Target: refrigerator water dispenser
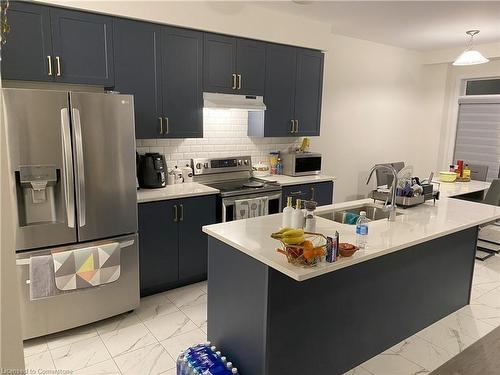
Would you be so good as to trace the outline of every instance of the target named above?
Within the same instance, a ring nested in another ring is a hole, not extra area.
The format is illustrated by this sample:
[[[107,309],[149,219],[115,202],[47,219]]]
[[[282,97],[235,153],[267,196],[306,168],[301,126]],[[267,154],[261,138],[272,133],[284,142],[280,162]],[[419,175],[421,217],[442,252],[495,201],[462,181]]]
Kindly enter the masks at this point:
[[[28,166],[20,166],[16,173],[18,209],[20,225],[22,226],[47,223],[52,223],[57,221],[57,215],[56,198],[61,192],[61,188],[58,189],[60,178],[58,178],[59,171],[55,166],[37,165],[30,165]]]

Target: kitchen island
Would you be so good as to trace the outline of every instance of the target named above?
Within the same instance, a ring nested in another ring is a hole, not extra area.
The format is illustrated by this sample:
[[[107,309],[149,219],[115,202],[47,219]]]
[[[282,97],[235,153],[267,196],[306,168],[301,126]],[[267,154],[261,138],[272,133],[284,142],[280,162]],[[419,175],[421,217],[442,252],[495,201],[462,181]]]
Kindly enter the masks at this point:
[[[208,338],[237,363],[242,373],[263,375],[300,374],[341,374],[464,306],[469,303],[478,225],[500,218],[500,208],[446,197],[434,205],[430,202],[407,210],[398,210],[396,221],[379,220],[371,223],[367,248],[359,251],[352,258],[342,258],[334,263],[323,263],[311,268],[301,268],[288,264],[284,256],[275,251],[280,244],[269,236],[281,225],[281,214],[206,226],[203,230],[209,235],[208,318]],[[317,231],[329,236],[338,231],[342,242],[355,243],[354,227],[318,216]],[[318,214],[327,217],[333,210],[344,210],[372,203],[371,199],[321,207]]]

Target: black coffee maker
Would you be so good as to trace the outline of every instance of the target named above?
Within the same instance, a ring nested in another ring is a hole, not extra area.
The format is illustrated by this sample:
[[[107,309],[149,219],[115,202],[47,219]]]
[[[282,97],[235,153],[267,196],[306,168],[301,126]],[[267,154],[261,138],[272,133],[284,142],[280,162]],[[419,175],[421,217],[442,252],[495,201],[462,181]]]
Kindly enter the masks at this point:
[[[138,174],[138,180],[140,188],[160,188],[166,186],[166,165],[165,161],[164,156],[158,153],[147,153],[144,155],[140,155],[139,161]]]

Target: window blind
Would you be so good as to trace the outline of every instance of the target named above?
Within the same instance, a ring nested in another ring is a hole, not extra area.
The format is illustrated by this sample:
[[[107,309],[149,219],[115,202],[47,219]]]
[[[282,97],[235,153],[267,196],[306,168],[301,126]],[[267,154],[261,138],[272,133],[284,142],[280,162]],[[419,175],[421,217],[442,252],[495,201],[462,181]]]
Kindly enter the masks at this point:
[[[489,166],[487,180],[489,181],[499,177],[500,159],[500,95],[489,95],[487,96],[460,97],[457,130],[455,143],[454,160],[464,160],[465,163],[472,164],[480,164]]]

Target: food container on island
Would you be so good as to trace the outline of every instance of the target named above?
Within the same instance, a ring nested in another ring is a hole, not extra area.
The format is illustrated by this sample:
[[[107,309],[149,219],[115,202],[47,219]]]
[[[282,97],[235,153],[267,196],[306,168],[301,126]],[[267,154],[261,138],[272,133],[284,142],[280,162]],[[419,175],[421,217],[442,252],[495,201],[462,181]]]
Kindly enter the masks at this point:
[[[439,178],[441,182],[455,182],[457,178],[457,173],[453,172],[445,171],[440,171],[439,174]]]

